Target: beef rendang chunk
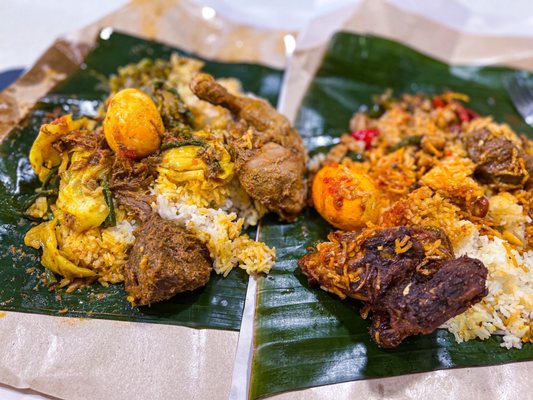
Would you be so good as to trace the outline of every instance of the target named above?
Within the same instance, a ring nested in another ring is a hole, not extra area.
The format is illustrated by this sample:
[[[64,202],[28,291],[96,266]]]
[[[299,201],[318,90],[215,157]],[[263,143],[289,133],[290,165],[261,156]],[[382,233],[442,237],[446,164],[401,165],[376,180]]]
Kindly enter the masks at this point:
[[[471,160],[476,163],[476,167],[474,175],[480,182],[488,184],[500,190],[517,189],[525,185],[528,180],[529,176],[526,163],[527,160],[521,145],[518,141],[513,141],[513,137],[508,137],[502,132],[492,132],[486,128],[481,128],[473,131],[467,134],[465,143],[468,155]]]
[[[208,249],[196,237],[177,226],[174,222],[162,219],[157,213],[153,213],[143,224],[136,233],[136,240],[125,266],[125,286],[132,302],[137,305],[146,305],[171,298],[178,293],[194,290],[205,285],[209,280],[212,269],[212,263]]]
[[[298,261],[299,266],[311,284],[319,284],[322,288],[343,298],[349,297],[363,301],[362,316],[372,313],[372,323],[369,330],[374,341],[380,346],[386,348],[397,347],[407,336],[431,333],[449,319],[463,312],[487,295],[486,282],[487,270],[481,261],[465,256],[455,258],[449,239],[441,229],[427,226],[421,227],[400,226],[378,230],[369,230],[359,234],[352,232],[336,232],[329,235],[330,242],[321,243]]]

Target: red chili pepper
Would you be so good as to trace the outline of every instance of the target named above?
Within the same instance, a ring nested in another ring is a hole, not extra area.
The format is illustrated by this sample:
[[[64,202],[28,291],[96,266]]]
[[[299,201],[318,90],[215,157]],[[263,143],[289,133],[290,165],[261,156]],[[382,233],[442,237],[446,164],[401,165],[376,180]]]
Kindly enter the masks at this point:
[[[468,108],[466,108],[466,110],[471,121],[472,120],[478,118],[479,116],[476,112]]]
[[[355,131],[351,134],[353,138],[359,141],[364,141],[365,143],[365,149],[367,150],[371,148],[374,140],[380,133],[378,128],[370,128],[366,129],[363,129]]]
[[[461,104],[457,102],[456,103],[456,112],[459,118],[462,122],[468,122],[478,117],[478,114],[476,113],[472,110],[465,107]]]
[[[441,108],[445,106],[446,104],[445,100],[438,96],[434,96],[436,97],[433,97],[432,101],[434,108]]]

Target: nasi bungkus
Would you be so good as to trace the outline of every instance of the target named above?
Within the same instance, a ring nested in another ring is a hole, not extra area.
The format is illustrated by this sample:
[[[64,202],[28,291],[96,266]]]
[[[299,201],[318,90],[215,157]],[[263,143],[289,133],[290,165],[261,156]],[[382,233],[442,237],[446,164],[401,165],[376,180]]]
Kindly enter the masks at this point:
[[[533,207],[533,142],[524,136],[518,136],[508,125],[496,123],[490,116],[480,116],[465,106],[469,98],[461,94],[448,92],[438,96],[406,95],[394,100],[389,92],[379,97],[371,110],[356,113],[350,121],[350,129],[328,153],[317,155],[310,160],[312,202],[319,213],[338,230],[330,234],[327,241],[313,246],[299,262],[299,266],[310,282],[342,298],[349,297],[362,301],[361,316],[373,318],[369,330],[374,342],[383,347],[396,347],[409,335],[430,333],[439,327],[448,328],[459,342],[475,338],[486,339],[494,334],[503,335],[502,346],[520,348],[523,343],[533,341],[533,228],[531,221]]]
[[[110,80],[110,96],[99,118],[74,118],[70,115],[64,115],[42,126],[29,154],[31,165],[42,184],[25,212],[27,216],[40,222],[26,233],[25,244],[42,250],[42,263],[51,273],[53,286],[66,287],[68,292],[97,281],[103,285],[125,282],[129,302],[135,305],[144,305],[170,298],[177,293],[196,289],[208,283],[212,270],[225,276],[237,265],[250,273],[268,273],[275,261],[275,250],[242,234],[243,227],[256,225],[265,212],[274,212],[287,221],[293,221],[304,206],[304,176],[306,153],[300,136],[281,115],[264,100],[242,94],[237,79],[216,79],[201,72],[202,61],[175,55],[169,60],[146,60],[122,68]]]

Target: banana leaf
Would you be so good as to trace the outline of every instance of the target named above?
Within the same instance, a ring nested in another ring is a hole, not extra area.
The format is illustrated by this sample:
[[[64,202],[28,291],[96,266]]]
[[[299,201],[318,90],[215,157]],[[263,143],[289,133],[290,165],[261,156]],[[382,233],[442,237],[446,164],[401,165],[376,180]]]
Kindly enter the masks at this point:
[[[240,326],[248,278],[244,271],[235,269],[226,279],[214,274],[206,286],[191,293],[179,294],[170,300],[155,304],[150,307],[132,308],[127,301],[123,285],[111,285],[105,288],[97,284],[70,294],[63,291],[52,292],[38,279],[45,269],[39,263],[40,252],[24,246],[23,237],[31,226],[31,222],[20,217],[23,205],[39,185],[28,161],[28,153],[46,113],[59,107],[63,113],[72,113],[76,116],[93,115],[108,95],[107,78],[121,66],[146,58],[168,58],[174,52],[189,56],[186,52],[161,44],[114,32],[107,40],[99,39],[97,45],[79,69],[42,99],[21,126],[13,130],[0,144],[0,257],[0,309],[31,313],[97,318],[182,325],[194,327],[238,330]],[[226,63],[205,60],[205,70],[217,77],[236,77],[242,82],[244,90],[268,99],[272,104],[276,104],[283,72],[259,65]]]
[[[314,242],[324,240],[331,229],[314,210],[306,210],[295,224],[281,224],[273,219],[264,220],[260,232],[260,239],[277,248],[278,262],[269,277],[259,279],[255,322],[254,343],[250,391],[252,399],[279,392],[341,382],[451,368],[499,364],[533,359],[533,344],[525,344],[521,350],[500,348],[501,339],[496,336],[484,341],[474,340],[458,345],[450,333],[440,329],[430,335],[410,337],[397,348],[389,350],[378,348],[367,332],[369,322],[359,316],[359,303],[351,300],[344,301],[316,287],[309,287],[307,280],[297,267],[297,261]],[[531,135],[532,131],[516,113],[502,85],[502,79],[515,71],[498,67],[451,66],[433,59],[403,45],[383,38],[345,33],[338,33],[332,40],[319,69],[302,103],[296,123],[311,153],[322,151],[340,135],[347,131],[350,118],[356,110],[371,106],[371,96],[383,93],[386,88],[392,88],[396,95],[406,92],[421,92],[433,94],[448,89],[466,93],[472,98],[469,106],[481,114],[492,114],[499,121],[508,122],[516,131]]]

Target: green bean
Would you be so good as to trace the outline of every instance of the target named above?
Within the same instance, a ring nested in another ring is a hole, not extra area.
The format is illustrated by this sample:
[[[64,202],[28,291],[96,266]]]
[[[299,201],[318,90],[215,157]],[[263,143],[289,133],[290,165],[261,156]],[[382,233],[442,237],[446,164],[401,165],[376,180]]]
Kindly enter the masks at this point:
[[[44,221],[44,219],[42,218],[34,217],[30,215],[23,212],[19,212],[18,214],[19,216],[32,222],[36,222],[40,223]]]
[[[204,147],[207,145],[204,141],[196,140],[192,139],[194,140],[186,140],[179,142],[169,142],[162,144],[161,149],[161,150],[165,150],[177,147],[181,147],[190,145]]]
[[[22,206],[22,210],[25,211],[40,197],[46,197],[58,194],[57,189],[53,189],[43,190],[37,189],[38,191],[30,196],[23,204]]]
[[[58,173],[59,166],[58,166],[51,168],[48,174],[44,180],[41,186],[41,190],[45,190],[50,182]]]
[[[54,188],[52,189],[41,190],[37,189],[36,193],[37,197],[46,197],[56,195],[58,195],[58,190]]]
[[[104,226],[106,227],[115,226],[116,224],[116,218],[113,200],[111,190],[109,189],[108,182],[104,180],[103,185],[103,192],[105,201],[109,208],[109,213],[104,222]]]
[[[58,171],[59,167],[57,166],[52,168],[42,183],[41,187],[35,190],[35,193],[30,196],[26,202],[22,206],[22,210],[25,211],[38,199],[36,198],[43,197],[41,196],[47,197],[51,195],[57,195],[57,188],[46,189],[52,179],[57,176]]]
[[[47,199],[47,209],[46,214],[49,221],[54,219],[54,215],[51,208],[51,204],[53,203],[50,198],[49,196]]]
[[[387,154],[394,152],[400,148],[412,145],[417,145],[421,144],[422,136],[416,135],[415,136],[411,136],[404,139],[399,142],[388,149]]]

